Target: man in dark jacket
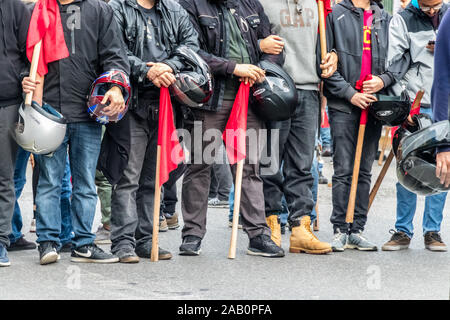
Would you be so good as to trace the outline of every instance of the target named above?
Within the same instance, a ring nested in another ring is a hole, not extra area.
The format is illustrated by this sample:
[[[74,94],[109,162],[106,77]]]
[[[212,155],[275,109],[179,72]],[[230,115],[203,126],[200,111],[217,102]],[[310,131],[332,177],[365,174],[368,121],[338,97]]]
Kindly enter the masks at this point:
[[[380,90],[380,88],[374,89],[374,84],[379,80],[389,85],[389,77],[384,75],[387,50],[388,44],[389,16],[378,4],[369,0],[345,0],[333,7],[332,13],[327,16],[327,40],[329,49],[335,49],[339,58],[338,70],[329,78],[324,80],[324,93],[328,100],[330,122],[333,139],[333,147],[334,153],[333,164],[334,168],[332,198],[333,204],[333,210],[331,218],[335,235],[332,244],[333,251],[342,251],[346,248],[354,248],[359,250],[372,251],[378,250],[375,245],[362,236],[367,217],[372,165],[377,153],[379,139],[381,132],[381,123],[369,115],[367,122],[358,181],[354,222],[350,225],[345,220],[351,184],[361,110],[366,108],[377,99],[372,94]],[[364,81],[363,86],[364,93],[358,91],[355,84],[359,79],[364,80],[368,74],[374,75],[374,80]]]
[[[116,254],[122,263],[136,263],[140,258],[150,258],[152,244],[153,214],[158,126],[159,87],[169,87],[175,80],[174,74],[184,67],[177,57],[172,57],[172,52],[179,46],[183,45],[198,51],[198,36],[189,19],[187,12],[176,2],[172,0],[112,0],[108,3],[113,9],[120,31],[120,35],[126,44],[126,48],[131,67],[131,79],[134,90],[132,106],[128,116],[130,130],[123,127],[115,133],[122,137],[130,136],[130,148],[128,154],[128,163],[113,191],[111,219],[112,227],[111,239],[112,243],[112,252]],[[159,248],[159,259],[164,260],[172,258],[170,253]]]
[[[27,64],[26,53],[26,44],[27,34],[30,17],[30,12],[22,2],[18,0],[0,0],[0,43],[0,69],[2,73],[0,80],[0,119],[0,219],[0,267],[6,266],[10,265],[6,248],[9,244],[9,238],[8,236],[11,232],[11,222],[13,214],[15,199],[15,195],[13,175],[17,150],[17,146],[12,136],[12,132],[14,124],[17,120],[18,108],[22,100],[20,77],[21,71],[25,70]]]
[[[193,111],[194,119],[202,121],[201,130],[216,129],[223,131],[228,120],[239,85],[239,80],[254,82],[264,77],[264,71],[255,66],[263,57],[258,41],[270,36],[270,24],[259,1],[255,0],[181,0],[180,4],[189,12],[193,25],[199,34],[200,48],[199,53],[209,65],[214,76],[215,90],[206,109],[212,111]],[[265,221],[263,186],[259,173],[258,158],[247,151],[248,156],[243,171],[241,211],[243,229],[250,237],[249,254],[270,257],[283,257],[285,252],[271,240],[271,232]],[[211,166],[203,159],[200,163],[189,164],[183,181],[182,200],[182,212],[185,225],[182,232],[183,242],[180,248],[180,255],[199,255],[201,248],[201,242],[206,232],[206,219]],[[248,112],[248,128],[257,131],[263,125],[250,108]],[[191,149],[191,159],[196,159],[195,152],[202,152],[208,144],[204,142],[198,150]],[[195,124],[188,124],[190,131],[195,132]],[[237,166],[233,166],[232,171],[235,176]],[[270,56],[275,60],[280,57]],[[197,139],[193,136],[192,141]]]
[[[92,230],[97,200],[95,184],[95,170],[100,150],[102,125],[90,119],[87,109],[86,100],[91,85],[101,73],[114,69],[129,73],[129,64],[112,10],[107,4],[99,0],[58,0],[65,41],[70,53],[70,57],[48,64],[49,71],[45,78],[43,100],[62,113],[68,122],[66,136],[62,144],[54,153],[52,157],[38,157],[40,169],[39,182],[36,200],[38,214],[36,223],[41,265],[56,262],[59,256],[59,237],[61,222],[60,205],[60,192],[68,148],[73,180],[73,194],[71,208],[74,237],[72,241],[72,262],[86,262],[107,263],[118,262],[119,258],[104,252],[94,244],[95,236]],[[115,85],[104,96],[109,101],[110,116],[124,109],[125,105],[121,89]],[[24,92],[34,91],[34,100],[41,103],[41,98],[37,94],[42,83],[37,85],[29,78],[25,78],[23,84]]]

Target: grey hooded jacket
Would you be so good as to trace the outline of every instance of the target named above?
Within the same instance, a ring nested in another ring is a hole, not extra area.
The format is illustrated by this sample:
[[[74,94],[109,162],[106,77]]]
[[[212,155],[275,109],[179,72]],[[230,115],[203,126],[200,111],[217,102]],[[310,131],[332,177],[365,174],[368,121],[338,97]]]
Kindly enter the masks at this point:
[[[435,30],[429,17],[410,3],[403,11],[395,15],[390,24],[389,34],[388,67],[386,73],[395,84],[391,89],[397,94],[406,88],[411,100],[415,98],[417,92],[421,89],[426,90],[422,101],[422,107],[430,107],[431,101],[430,97],[433,79],[434,61],[434,54],[425,48],[430,40],[436,40],[437,31]],[[440,22],[450,5],[444,3],[442,8],[439,13]]]

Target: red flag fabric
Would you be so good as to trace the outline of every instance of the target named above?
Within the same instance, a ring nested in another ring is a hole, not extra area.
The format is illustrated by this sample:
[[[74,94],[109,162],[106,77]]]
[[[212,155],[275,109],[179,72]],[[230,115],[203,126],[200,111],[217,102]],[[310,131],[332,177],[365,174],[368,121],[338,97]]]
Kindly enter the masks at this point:
[[[184,160],[184,153],[176,134],[176,129],[174,123],[173,109],[168,88],[161,87],[160,92],[159,120],[158,135],[158,145],[161,149],[160,154],[160,165],[159,169],[160,171],[159,187],[161,187],[164,183],[168,181],[170,172],[176,169],[179,163]]]
[[[234,164],[246,158],[246,140],[247,120],[250,85],[242,82],[240,86],[228,121],[222,137],[224,141],[228,157],[230,164]]]
[[[330,126],[328,116],[326,109],[323,109],[322,112],[322,119],[321,128],[329,128]]]
[[[27,56],[30,62],[32,59],[34,46],[40,41],[42,41],[41,51],[37,71],[42,77],[48,73],[48,63],[69,57],[69,52],[65,42],[63,29],[57,0],[39,0],[35,5],[31,18],[27,39]]]

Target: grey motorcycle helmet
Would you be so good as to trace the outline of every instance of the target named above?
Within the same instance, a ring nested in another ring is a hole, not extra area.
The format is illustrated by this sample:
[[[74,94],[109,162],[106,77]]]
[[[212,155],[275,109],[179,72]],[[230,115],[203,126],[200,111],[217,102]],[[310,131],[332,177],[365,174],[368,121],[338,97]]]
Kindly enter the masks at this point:
[[[66,119],[57,111],[47,104],[45,104],[41,107],[37,102],[33,101],[31,106],[27,106],[23,103],[19,108],[19,118],[14,130],[15,139],[19,146],[25,150],[38,155],[50,155],[60,146],[64,139],[66,132]]]

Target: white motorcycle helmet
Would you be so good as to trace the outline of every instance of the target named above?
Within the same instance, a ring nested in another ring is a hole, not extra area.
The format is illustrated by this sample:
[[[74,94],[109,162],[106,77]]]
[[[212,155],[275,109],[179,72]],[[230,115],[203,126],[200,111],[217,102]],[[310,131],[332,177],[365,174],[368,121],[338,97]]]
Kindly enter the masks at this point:
[[[14,133],[16,142],[25,150],[38,155],[50,155],[60,146],[64,139],[66,132],[66,119],[57,111],[47,104],[45,104],[41,107],[37,102],[33,101],[31,106],[27,106],[23,103],[19,109],[19,118],[16,124]]]

